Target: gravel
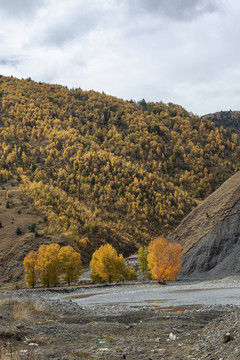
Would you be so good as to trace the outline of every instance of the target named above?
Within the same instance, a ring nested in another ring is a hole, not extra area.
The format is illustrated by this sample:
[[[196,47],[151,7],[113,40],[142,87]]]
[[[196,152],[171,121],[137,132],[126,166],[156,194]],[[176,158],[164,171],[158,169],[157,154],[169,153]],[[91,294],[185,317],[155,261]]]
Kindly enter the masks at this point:
[[[0,291],[0,300],[16,300],[20,302],[35,303],[37,311],[27,318],[9,326],[9,311],[0,314],[0,342],[7,330],[10,337],[9,331],[15,327],[23,335],[18,338],[29,340],[18,341],[12,336],[11,345],[25,359],[29,359],[29,347],[34,354],[34,359],[54,359],[62,360],[71,358],[78,359],[125,359],[129,360],[144,359],[207,359],[218,360],[222,359],[234,360],[240,358],[240,313],[239,309],[240,287],[240,278],[231,278],[223,280],[199,282],[180,282],[164,286],[160,286],[155,283],[143,284],[129,284],[105,286],[38,289],[23,289],[12,291]],[[193,302],[197,295],[198,303]],[[38,345],[29,346],[30,342]]]

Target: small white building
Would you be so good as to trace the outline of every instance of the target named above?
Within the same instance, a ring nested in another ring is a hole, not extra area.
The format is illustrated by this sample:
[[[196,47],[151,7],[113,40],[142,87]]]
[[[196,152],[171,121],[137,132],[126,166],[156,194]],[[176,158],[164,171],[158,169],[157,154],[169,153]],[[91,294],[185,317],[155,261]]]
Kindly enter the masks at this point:
[[[137,267],[138,265],[138,259],[137,255],[132,255],[125,259],[126,261],[127,266],[130,267],[130,266]]]

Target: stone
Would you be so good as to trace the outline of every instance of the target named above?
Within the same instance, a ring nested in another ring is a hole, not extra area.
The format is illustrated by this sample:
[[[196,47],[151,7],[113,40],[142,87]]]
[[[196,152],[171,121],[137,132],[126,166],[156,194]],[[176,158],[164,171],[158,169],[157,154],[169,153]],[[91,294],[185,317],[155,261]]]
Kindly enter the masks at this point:
[[[235,338],[228,332],[224,334],[223,337],[223,342],[226,343],[231,341]]]
[[[15,323],[17,324],[15,325],[17,329],[23,329],[24,328],[24,324],[21,322],[17,322],[19,323]]]

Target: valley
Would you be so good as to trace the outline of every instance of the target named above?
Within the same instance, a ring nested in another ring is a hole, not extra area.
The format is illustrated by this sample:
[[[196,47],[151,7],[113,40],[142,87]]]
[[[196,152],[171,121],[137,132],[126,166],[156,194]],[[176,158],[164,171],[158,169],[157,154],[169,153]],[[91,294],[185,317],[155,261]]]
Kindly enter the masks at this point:
[[[8,352],[13,354],[16,358],[65,360],[72,358],[79,360],[86,359],[127,359],[131,360],[140,359],[201,359],[212,358],[217,359],[224,358],[233,360],[238,359],[240,354],[239,341],[240,322],[239,317],[239,307],[240,297],[234,299],[231,295],[232,288],[239,291],[240,282],[238,277],[220,281],[182,284],[163,287],[152,284],[141,285],[101,286],[76,288],[0,291],[0,307],[1,313],[0,344],[7,346]],[[224,287],[229,290],[228,305],[223,296],[219,296],[215,305],[210,298],[205,304],[196,303],[191,305],[191,291],[201,291],[206,294],[206,300],[211,288],[224,291]],[[175,301],[174,306],[170,306],[171,300],[166,303],[160,301],[166,292],[170,298],[173,293],[173,289],[177,289],[188,298],[187,305],[182,303],[182,297]],[[150,302],[150,292],[155,301]],[[118,295],[118,301],[113,297]],[[143,298],[148,301],[142,303]],[[112,305],[109,301],[115,301]],[[105,302],[106,297],[110,300]]]

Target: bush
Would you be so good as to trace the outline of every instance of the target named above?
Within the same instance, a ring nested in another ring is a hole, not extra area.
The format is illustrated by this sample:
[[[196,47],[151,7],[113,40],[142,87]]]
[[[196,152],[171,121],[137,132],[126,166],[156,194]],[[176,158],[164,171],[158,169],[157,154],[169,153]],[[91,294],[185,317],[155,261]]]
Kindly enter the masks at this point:
[[[36,230],[36,225],[37,224],[33,223],[29,226],[28,227],[29,231],[31,232],[35,232]]]
[[[2,228],[2,223],[0,219],[0,228]]]
[[[19,235],[23,234],[22,233],[22,231],[20,227],[19,226],[16,230],[16,234]]]

